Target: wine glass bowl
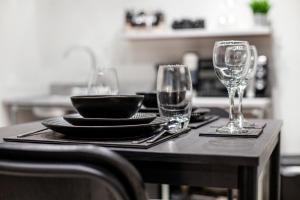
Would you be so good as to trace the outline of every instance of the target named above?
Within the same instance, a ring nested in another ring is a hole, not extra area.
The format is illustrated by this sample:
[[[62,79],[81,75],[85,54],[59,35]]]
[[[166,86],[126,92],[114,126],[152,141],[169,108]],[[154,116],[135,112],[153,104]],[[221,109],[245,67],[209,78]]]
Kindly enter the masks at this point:
[[[88,95],[117,95],[119,90],[119,84],[117,72],[115,68],[98,68],[100,69],[95,69],[91,75],[88,85]]]
[[[247,72],[245,79],[246,81],[254,78],[254,77],[256,73],[257,65],[257,59],[258,55],[256,47],[254,45],[250,45],[250,65],[248,70],[248,74]]]
[[[214,49],[213,61],[216,74],[220,81],[227,87],[235,87],[238,85],[242,78],[246,76],[247,72],[247,66],[249,51],[248,53],[249,48],[248,43],[243,41],[223,41],[219,42],[216,42]]]

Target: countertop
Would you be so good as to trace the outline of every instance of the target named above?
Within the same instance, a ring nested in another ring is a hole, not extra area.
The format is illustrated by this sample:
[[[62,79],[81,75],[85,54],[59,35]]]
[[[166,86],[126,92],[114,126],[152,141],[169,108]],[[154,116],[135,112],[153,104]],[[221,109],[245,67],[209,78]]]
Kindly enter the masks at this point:
[[[8,98],[3,101],[5,106],[28,107],[59,107],[72,108],[72,105],[69,96],[55,95],[44,95],[40,96],[36,96],[13,98]],[[225,108],[229,106],[229,101],[227,97],[194,97],[192,101],[194,106],[209,107],[221,107]],[[265,109],[271,105],[271,98],[244,98],[243,103],[243,108],[256,108]]]

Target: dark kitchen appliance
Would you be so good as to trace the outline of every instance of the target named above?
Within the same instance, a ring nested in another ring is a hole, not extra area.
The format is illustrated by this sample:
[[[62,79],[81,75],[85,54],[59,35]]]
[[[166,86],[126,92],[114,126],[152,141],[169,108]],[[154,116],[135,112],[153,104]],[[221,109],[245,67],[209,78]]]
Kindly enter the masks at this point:
[[[195,91],[197,90],[198,82],[198,65],[199,57],[197,52],[185,52],[183,56],[182,61],[183,64],[188,66],[190,71],[192,82],[194,92]]]
[[[164,15],[162,12],[158,11],[150,12],[152,11],[138,10],[128,10],[126,11],[125,20],[127,25],[133,28],[156,27],[163,23],[164,19]]]
[[[190,19],[183,19],[179,20],[174,20],[172,24],[172,28],[175,29],[201,29],[205,28],[205,20],[203,19],[194,19],[196,20]]]
[[[209,59],[200,59],[198,66],[198,77],[197,94],[198,96],[217,97],[222,97],[227,96],[227,91],[225,87],[218,79],[215,73],[212,60],[211,58]],[[255,77],[252,84],[249,83],[248,88],[246,92],[246,96],[248,91],[254,91],[254,96],[250,97],[265,97],[269,96],[268,81],[268,60],[266,56],[262,55],[258,57],[257,67],[257,71]]]
[[[269,96],[268,85],[268,60],[266,56],[262,55],[260,56],[258,56],[257,67],[257,69],[255,79],[255,93],[256,97],[262,97]]]
[[[225,87],[218,79],[215,73],[213,65],[212,59],[200,59],[198,65],[198,83],[197,92],[198,96],[213,96],[218,97],[227,96],[227,92]]]

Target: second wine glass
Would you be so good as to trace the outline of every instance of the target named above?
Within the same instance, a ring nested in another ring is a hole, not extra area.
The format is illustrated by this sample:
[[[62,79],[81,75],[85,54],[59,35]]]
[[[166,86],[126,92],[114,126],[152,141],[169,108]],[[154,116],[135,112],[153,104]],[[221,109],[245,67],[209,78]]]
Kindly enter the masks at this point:
[[[237,121],[238,125],[242,128],[245,127],[250,128],[255,127],[255,124],[245,120],[242,110],[242,102],[244,94],[244,92],[248,84],[249,80],[253,79],[255,75],[257,66],[257,50],[255,46],[251,44],[250,49],[250,57],[249,68],[247,73],[245,77],[240,83],[237,90],[239,98],[238,113],[237,117]]]
[[[92,72],[88,85],[88,95],[117,95],[119,90],[119,84],[117,72],[115,68],[98,68],[100,69],[96,69]]]

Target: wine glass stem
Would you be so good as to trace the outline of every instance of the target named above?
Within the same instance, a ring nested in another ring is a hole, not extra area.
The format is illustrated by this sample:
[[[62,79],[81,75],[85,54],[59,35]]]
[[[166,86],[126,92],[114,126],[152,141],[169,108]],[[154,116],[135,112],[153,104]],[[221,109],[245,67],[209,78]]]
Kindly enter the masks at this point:
[[[242,104],[244,93],[246,87],[244,86],[239,86],[238,89],[239,102],[238,107],[238,122],[240,126],[242,126],[244,118],[243,113]]]
[[[244,88],[243,87],[239,87],[238,90],[239,102],[238,109],[239,115],[242,115],[242,102],[244,94]]]
[[[229,111],[229,123],[234,123],[234,98],[236,90],[237,89],[233,87],[229,87],[228,89],[227,87],[229,98],[229,106],[230,104]]]

